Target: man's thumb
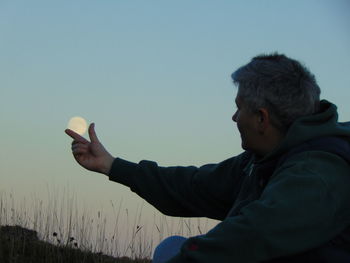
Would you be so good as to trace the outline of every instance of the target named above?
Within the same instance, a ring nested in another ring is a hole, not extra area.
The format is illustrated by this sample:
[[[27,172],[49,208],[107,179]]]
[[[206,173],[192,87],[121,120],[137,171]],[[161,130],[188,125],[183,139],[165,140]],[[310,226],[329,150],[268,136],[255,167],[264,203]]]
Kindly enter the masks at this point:
[[[89,135],[91,143],[92,142],[99,142],[98,138],[95,131],[95,124],[93,123],[91,123],[88,130]]]

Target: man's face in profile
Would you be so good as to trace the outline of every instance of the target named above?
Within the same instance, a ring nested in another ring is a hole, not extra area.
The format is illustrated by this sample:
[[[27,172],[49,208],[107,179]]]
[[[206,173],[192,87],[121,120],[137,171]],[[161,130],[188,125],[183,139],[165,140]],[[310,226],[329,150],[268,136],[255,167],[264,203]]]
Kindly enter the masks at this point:
[[[247,106],[242,98],[238,94],[235,101],[237,107],[236,111],[232,117],[232,119],[236,124],[241,136],[241,145],[244,150],[250,150],[254,152],[259,144],[259,139],[257,125],[258,118],[258,114],[252,112]]]

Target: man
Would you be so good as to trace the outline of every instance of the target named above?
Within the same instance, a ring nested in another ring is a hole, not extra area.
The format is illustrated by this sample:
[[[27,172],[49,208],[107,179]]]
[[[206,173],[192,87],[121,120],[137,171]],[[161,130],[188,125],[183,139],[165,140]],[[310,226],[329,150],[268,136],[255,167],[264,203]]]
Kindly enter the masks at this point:
[[[72,151],[77,162],[87,169],[108,175],[110,180],[129,186],[135,192],[165,214],[173,216],[198,217],[207,217],[223,221],[205,235],[194,237],[181,241],[182,245],[166,262],[172,263],[179,262],[323,262],[349,262],[347,254],[350,250],[350,167],[350,125],[338,123],[336,106],[327,101],[319,99],[320,90],[313,75],[300,63],[283,55],[273,54],[256,57],[232,74],[233,81],[239,86],[236,99],[237,109],[232,118],[236,123],[241,136],[243,153],[217,164],[211,164],[200,167],[159,167],[155,162],[143,161],[137,164],[114,157],[108,153],[99,141],[95,133],[93,123],[89,128],[90,142],[70,130],[65,130],[74,140],[72,144]]]

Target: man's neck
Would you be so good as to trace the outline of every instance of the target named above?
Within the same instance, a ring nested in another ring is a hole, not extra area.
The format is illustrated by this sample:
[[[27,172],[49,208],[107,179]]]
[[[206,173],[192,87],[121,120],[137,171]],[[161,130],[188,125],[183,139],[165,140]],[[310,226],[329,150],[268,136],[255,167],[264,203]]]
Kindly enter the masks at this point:
[[[274,131],[270,133],[269,134],[268,132],[269,136],[264,136],[261,141],[262,143],[260,150],[256,154],[259,159],[261,159],[263,158],[274,151],[280,145],[283,140],[285,136],[285,134],[283,134],[276,129],[274,129]]]

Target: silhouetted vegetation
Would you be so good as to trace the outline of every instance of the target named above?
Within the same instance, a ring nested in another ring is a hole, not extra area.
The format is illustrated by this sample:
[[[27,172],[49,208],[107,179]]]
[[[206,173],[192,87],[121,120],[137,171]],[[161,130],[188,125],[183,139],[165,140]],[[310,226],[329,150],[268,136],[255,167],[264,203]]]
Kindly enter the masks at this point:
[[[110,200],[111,210],[108,216],[100,209],[88,211],[78,203],[74,195],[69,194],[61,195],[52,190],[47,191],[51,194],[44,200],[36,198],[24,198],[17,201],[13,193],[8,194],[0,191],[0,262],[10,263],[39,262],[58,263],[63,262],[71,263],[75,262],[100,263],[114,262],[119,263],[149,263],[155,246],[162,240],[170,235],[192,236],[201,234],[208,229],[208,220],[202,225],[200,219],[180,218],[169,218],[163,215],[154,216],[152,221],[147,223],[141,220],[143,213],[142,206],[134,213],[129,213],[129,209],[122,209],[122,200],[117,206]]]
[[[131,259],[126,257],[116,258],[99,253],[93,253],[89,251],[84,251],[79,248],[73,236],[64,242],[61,240],[57,239],[57,245],[39,240],[36,231],[31,230],[18,226],[2,226],[0,229],[0,262],[9,263],[15,262],[18,263],[39,263],[43,262],[54,263],[79,263],[126,263],[130,262],[139,263],[148,263],[152,261],[148,259]],[[51,234],[55,237],[57,237],[57,233],[55,232]]]

